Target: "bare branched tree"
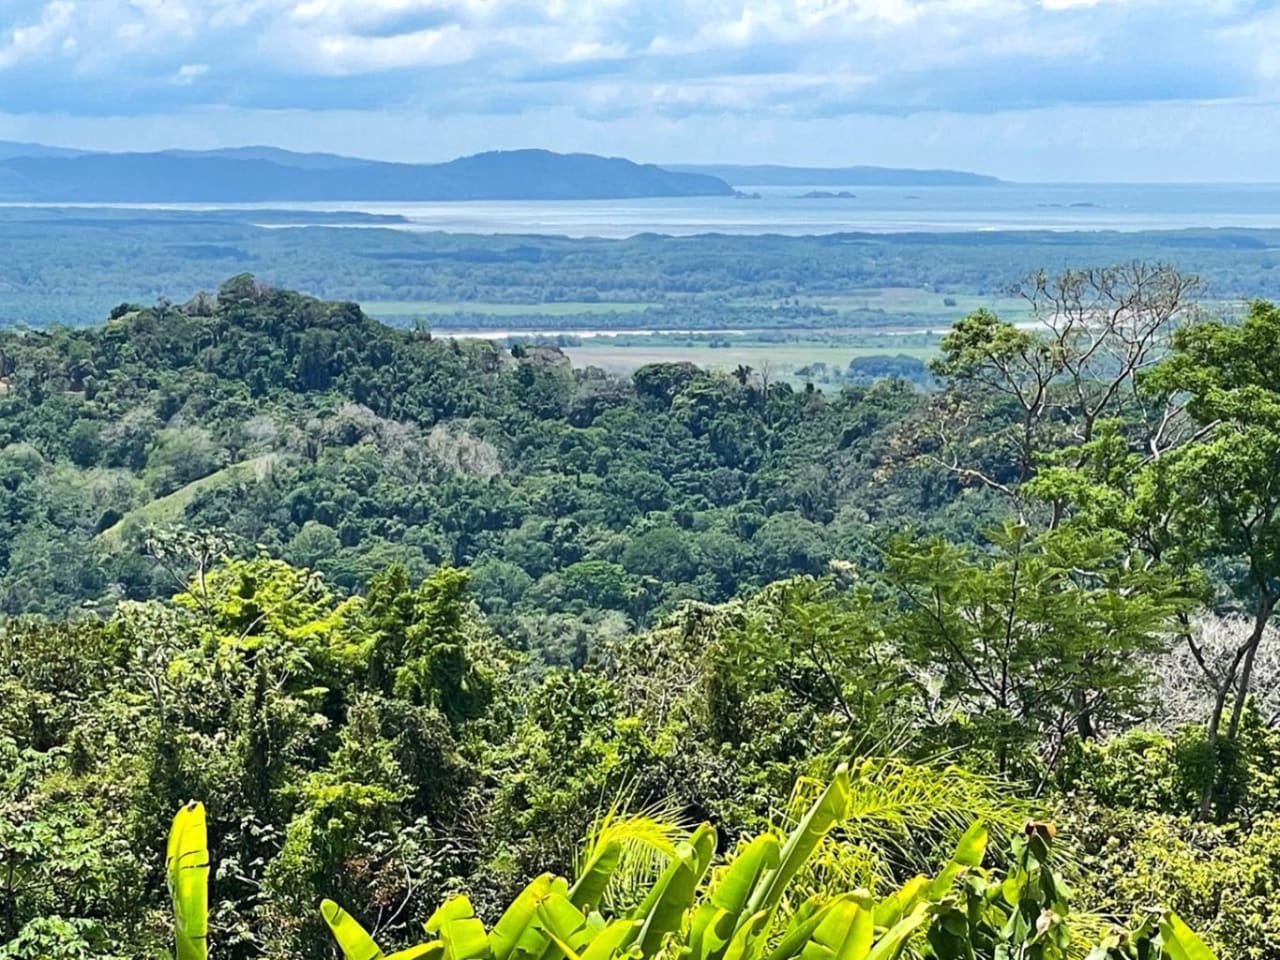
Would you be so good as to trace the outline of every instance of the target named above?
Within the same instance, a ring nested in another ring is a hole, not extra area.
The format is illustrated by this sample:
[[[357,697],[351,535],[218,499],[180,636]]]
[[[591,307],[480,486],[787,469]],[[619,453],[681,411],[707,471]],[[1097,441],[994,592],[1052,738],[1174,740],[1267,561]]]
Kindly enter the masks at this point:
[[[965,483],[984,485],[1011,498],[1020,518],[1024,518],[1023,486],[1049,463],[1079,468],[1089,457],[1101,424],[1124,414],[1127,446],[1152,458],[1192,435],[1176,397],[1148,397],[1142,389],[1142,374],[1168,352],[1174,332],[1200,315],[1194,297],[1201,288],[1198,280],[1166,265],[1134,263],[1109,267],[1072,270],[1053,276],[1040,271],[1014,288],[1027,306],[1027,318],[1016,324],[983,310],[961,320],[943,340],[943,356],[933,367],[947,385],[929,410],[935,443],[925,458],[957,475]],[[1055,503],[1051,523],[1061,520],[1066,504]],[[996,417],[1010,422],[1005,430],[991,430]]]
[[[1184,724],[1202,724],[1235,689],[1240,657],[1240,636],[1250,633],[1253,619],[1241,614],[1218,616],[1207,613],[1191,618],[1187,631],[1164,653],[1153,658],[1152,666],[1157,685],[1153,698],[1160,711],[1156,720],[1171,729]],[[1254,664],[1252,693],[1253,701],[1263,721],[1270,726],[1280,726],[1280,630],[1269,627]]]

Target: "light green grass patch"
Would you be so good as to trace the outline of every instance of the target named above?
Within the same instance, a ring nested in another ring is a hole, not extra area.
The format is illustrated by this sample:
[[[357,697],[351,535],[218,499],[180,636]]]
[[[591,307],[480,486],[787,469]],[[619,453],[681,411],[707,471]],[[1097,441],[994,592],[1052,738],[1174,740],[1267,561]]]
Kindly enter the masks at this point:
[[[117,549],[122,546],[122,536],[126,526],[135,523],[142,526],[157,526],[179,523],[182,519],[186,510],[199,494],[240,481],[255,478],[276,459],[276,454],[268,454],[230,465],[126,513],[118,522],[99,533],[95,540],[109,549]]]
[[[798,302],[802,305],[834,310],[841,313],[864,311],[880,311],[891,316],[897,314],[917,319],[923,315],[945,319],[948,325],[968,314],[984,308],[1009,319],[1017,319],[1027,314],[1027,303],[1020,297],[980,294],[940,293],[922,289],[890,287],[851,290],[846,293],[812,295],[789,298],[783,302]],[[767,304],[766,300],[744,300],[739,303]]]

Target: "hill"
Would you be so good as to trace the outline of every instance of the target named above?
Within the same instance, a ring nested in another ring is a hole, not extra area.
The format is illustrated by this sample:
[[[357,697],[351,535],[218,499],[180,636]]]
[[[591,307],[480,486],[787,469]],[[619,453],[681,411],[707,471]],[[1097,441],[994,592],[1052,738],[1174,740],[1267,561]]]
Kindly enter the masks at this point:
[[[586,154],[559,154],[541,150],[494,151],[436,164],[403,164],[254,148],[210,152],[92,153],[71,156],[42,154],[33,145],[22,155],[0,153],[0,200],[31,202],[217,202],[221,203],[320,200],[377,201],[549,200],[731,195],[734,191],[725,182],[707,174],[669,171],[656,166]]]
[[[928,170],[866,166],[856,166],[836,168],[771,165],[676,165],[667,165],[669,170],[716,177],[736,187],[752,186],[994,186],[1003,183],[998,178],[969,172],[940,169]]]
[[[12,141],[0,141],[0,160],[16,157],[72,157],[82,155],[84,151],[68,148],[49,146],[35,143]]]

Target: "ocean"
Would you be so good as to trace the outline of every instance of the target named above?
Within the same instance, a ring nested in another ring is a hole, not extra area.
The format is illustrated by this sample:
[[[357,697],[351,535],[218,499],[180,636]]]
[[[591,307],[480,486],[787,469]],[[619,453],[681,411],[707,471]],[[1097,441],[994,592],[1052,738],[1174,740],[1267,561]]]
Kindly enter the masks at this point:
[[[741,188],[743,192],[758,192],[759,198],[677,198],[595,201],[326,202],[258,204],[260,208],[324,211],[345,210],[400,215],[407,220],[396,229],[445,232],[534,234],[612,238],[645,234],[690,235],[706,233],[804,235],[849,232],[908,232],[1158,230],[1192,228],[1280,228],[1280,184],[1252,185],[1012,184],[986,187],[847,187],[853,198],[802,198],[807,188]],[[172,205],[194,210],[201,205]]]

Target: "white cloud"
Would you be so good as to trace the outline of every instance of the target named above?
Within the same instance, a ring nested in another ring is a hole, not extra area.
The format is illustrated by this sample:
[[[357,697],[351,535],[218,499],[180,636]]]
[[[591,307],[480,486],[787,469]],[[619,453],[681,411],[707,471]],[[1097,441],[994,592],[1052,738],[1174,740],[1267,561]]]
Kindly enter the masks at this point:
[[[282,118],[257,137],[217,127],[228,140],[309,138],[316,129],[304,118],[344,116],[372,126],[410,116],[415,129],[458,131],[458,150],[443,136],[437,149],[454,154],[480,137],[530,142],[547,130],[548,146],[590,146],[599,131],[612,130],[621,146],[669,144],[667,158],[741,146],[764,156],[776,136],[831,151],[840,136],[889,137],[916,150],[956,153],[980,131],[1024,156],[1058,133],[1044,117],[1126,118],[1125,124],[1104,123],[1105,134],[1154,150],[1137,120],[1167,115],[1189,147],[1221,118],[1226,107],[1280,100],[1280,13],[1255,0],[0,0],[0,112],[65,117],[164,115],[156,136],[199,140],[207,117]],[[1093,149],[1078,142],[1056,145],[1062,151]],[[194,125],[170,123],[185,116],[204,118]],[[313,146],[342,149],[340,138]],[[95,120],[76,129],[102,132]]]
[[[0,33],[0,70],[13,66],[24,61],[36,58],[56,50],[72,54],[75,49],[74,38],[68,35],[75,11],[74,4],[68,0],[55,0],[46,4],[34,22],[14,26]]]
[[[182,85],[188,85],[209,72],[209,64],[182,64],[172,77],[173,82]]]

